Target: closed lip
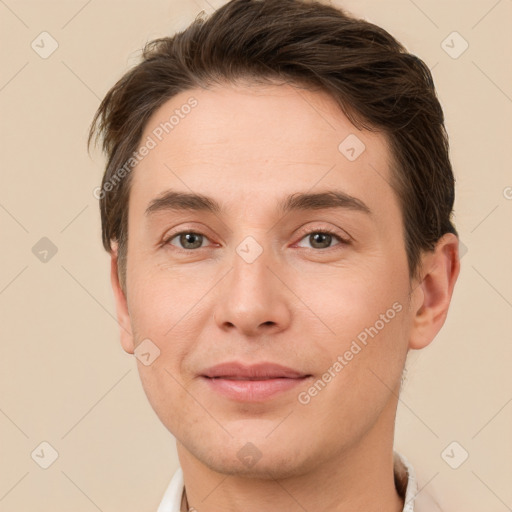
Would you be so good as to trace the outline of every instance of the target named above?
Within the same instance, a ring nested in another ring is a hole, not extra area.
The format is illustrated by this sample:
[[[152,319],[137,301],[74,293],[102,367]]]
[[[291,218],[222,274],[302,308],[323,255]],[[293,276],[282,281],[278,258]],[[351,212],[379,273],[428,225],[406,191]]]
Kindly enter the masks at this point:
[[[261,362],[254,364],[246,364],[236,361],[232,361],[212,366],[201,373],[201,378],[205,381],[212,391],[233,401],[246,403],[257,402],[261,403],[290,391],[311,376],[300,371],[278,364],[270,362]]]
[[[222,363],[211,367],[202,372],[201,376],[214,379],[219,378],[235,380],[264,380],[280,378],[297,379],[308,377],[310,375],[279,364],[268,362],[262,362],[254,364],[245,364],[234,361]]]

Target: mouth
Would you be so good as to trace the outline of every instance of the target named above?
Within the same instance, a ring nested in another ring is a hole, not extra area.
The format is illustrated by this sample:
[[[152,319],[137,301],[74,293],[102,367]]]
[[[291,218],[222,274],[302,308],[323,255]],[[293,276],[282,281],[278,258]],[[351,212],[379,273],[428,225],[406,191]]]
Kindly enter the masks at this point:
[[[281,365],[270,363],[261,363],[247,366],[237,362],[231,362],[214,366],[204,371],[200,376],[210,388],[214,392],[235,401],[244,402],[260,402],[268,400],[294,388],[313,376]]]

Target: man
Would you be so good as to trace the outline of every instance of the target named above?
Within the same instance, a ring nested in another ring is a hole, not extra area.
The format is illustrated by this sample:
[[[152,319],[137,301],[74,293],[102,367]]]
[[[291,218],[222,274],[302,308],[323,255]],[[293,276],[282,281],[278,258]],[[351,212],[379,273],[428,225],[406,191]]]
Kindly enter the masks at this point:
[[[351,17],[330,5],[296,0],[233,0],[177,35],[148,43],[141,61],[106,94],[91,128],[91,137],[101,136],[108,161],[102,185],[95,193],[100,200],[104,245],[112,257],[111,275],[124,351],[136,355],[142,384],[155,413],[176,439],[180,466],[164,496],[158,511],[321,511],[430,512],[438,506],[417,493],[413,468],[393,450],[394,421],[407,351],[428,346],[443,325],[459,270],[458,239],[450,219],[454,197],[454,184],[442,114],[428,68],[381,28]]]

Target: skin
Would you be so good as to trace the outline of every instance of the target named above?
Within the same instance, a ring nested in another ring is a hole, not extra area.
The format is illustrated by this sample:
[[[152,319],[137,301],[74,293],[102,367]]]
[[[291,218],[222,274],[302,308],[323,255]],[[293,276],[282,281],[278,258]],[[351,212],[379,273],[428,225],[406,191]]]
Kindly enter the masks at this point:
[[[401,377],[408,351],[428,346],[444,323],[459,268],[457,237],[445,234],[434,251],[423,254],[420,279],[410,280],[404,243],[402,216],[395,191],[389,186],[392,161],[385,134],[357,130],[325,94],[286,85],[236,85],[186,91],[166,102],[148,121],[142,141],[192,96],[199,104],[135,167],[130,195],[126,295],[119,283],[115,243],[112,254],[111,274],[123,349],[131,355],[142,340],[149,338],[161,353],[148,367],[136,360],[146,395],[161,421],[175,437],[189,504],[200,512],[227,511],[402,511],[403,504],[393,482],[393,432]],[[295,388],[260,403],[236,402],[213,391],[199,376],[206,367],[233,360],[248,364],[264,361],[282,364],[312,376]],[[298,402],[298,392],[307,391],[348,348],[359,333],[371,326],[397,302],[402,308],[307,405]],[[370,213],[347,208],[329,208],[282,213],[276,206],[284,197],[297,192],[322,192],[335,189],[351,195],[368,206]],[[166,210],[145,214],[152,201],[168,190],[208,195],[222,206],[219,212]],[[355,161],[349,161],[337,148],[349,134],[355,134],[367,147]],[[262,247],[262,255],[249,264],[235,250],[248,235]],[[262,456],[253,466],[243,462],[236,454],[250,441]],[[201,248],[180,244],[179,232],[204,234]],[[320,248],[309,235],[327,228],[337,233]]]

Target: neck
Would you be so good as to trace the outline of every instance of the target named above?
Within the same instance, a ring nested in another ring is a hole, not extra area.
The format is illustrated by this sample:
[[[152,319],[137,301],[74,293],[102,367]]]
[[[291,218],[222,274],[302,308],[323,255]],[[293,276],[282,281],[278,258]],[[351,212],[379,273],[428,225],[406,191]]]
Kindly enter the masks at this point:
[[[222,474],[213,470],[194,457],[181,443],[177,444],[179,460],[183,471],[188,506],[200,512],[212,512],[220,510],[227,512],[269,512],[277,510],[286,510],[290,512],[318,511],[343,512],[362,510],[369,512],[400,512],[403,508],[403,499],[398,493],[395,486],[393,466],[393,437],[395,408],[391,407],[389,411],[383,413],[372,429],[351,448],[311,462],[307,471],[292,477],[277,479],[249,478]]]

